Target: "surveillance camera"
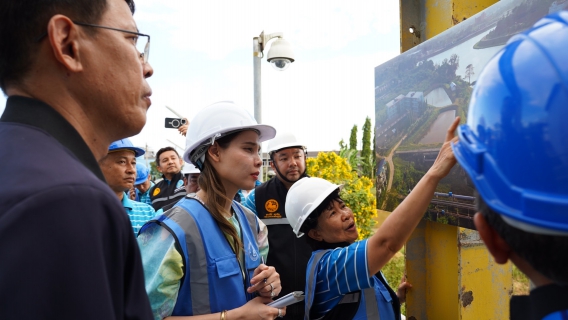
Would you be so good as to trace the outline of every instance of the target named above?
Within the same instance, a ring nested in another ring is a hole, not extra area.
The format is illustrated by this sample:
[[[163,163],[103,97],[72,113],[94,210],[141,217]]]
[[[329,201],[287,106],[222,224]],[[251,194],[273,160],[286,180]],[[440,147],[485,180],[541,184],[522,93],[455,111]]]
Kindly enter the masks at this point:
[[[283,71],[288,68],[288,66],[293,62],[286,58],[275,58],[270,61],[270,62],[274,69],[278,70],[279,71]]]
[[[267,57],[267,61],[271,63],[276,70],[282,71],[286,69],[295,59],[294,54],[289,43],[285,39],[279,38],[272,44]]]

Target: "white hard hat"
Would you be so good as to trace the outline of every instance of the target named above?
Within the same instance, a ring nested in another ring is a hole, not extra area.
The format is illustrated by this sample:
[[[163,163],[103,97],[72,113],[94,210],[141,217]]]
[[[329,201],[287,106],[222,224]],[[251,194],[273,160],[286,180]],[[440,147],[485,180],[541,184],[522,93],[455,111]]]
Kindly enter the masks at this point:
[[[301,227],[308,216],[331,194],[341,186],[320,178],[313,178],[305,177],[294,183],[287,193],[285,205],[286,214],[288,221],[298,238],[303,236],[303,232],[300,232]]]
[[[278,135],[268,143],[268,147],[267,152],[270,154],[276,151],[287,148],[294,147],[300,147],[303,149],[307,148],[304,145],[297,141],[295,136],[290,133],[283,133]]]
[[[185,162],[183,167],[182,172],[183,175],[187,174],[191,174],[200,173],[200,170],[193,164],[189,162]]]
[[[244,108],[240,107],[229,101],[222,102],[218,102],[206,107],[197,114],[190,123],[186,135],[186,149],[183,157],[186,162],[194,163],[198,168],[202,169],[206,151],[214,142],[217,139],[234,132],[249,129],[253,129],[259,132],[259,143],[271,139],[275,136],[276,131],[272,126],[264,125],[259,125],[256,121]]]

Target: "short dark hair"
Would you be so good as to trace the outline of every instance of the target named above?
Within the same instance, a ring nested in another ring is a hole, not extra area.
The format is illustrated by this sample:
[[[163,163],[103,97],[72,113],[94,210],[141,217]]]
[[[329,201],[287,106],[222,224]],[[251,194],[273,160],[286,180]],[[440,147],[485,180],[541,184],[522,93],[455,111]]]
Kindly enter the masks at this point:
[[[175,148],[168,146],[169,147],[160,148],[156,154],[156,159],[155,161],[157,166],[159,166],[160,162],[160,156],[165,152],[170,151],[174,151],[178,157],[180,157],[178,153],[175,149]]]
[[[71,19],[85,23],[98,23],[107,8],[107,0],[18,0],[16,1],[0,1],[0,87],[5,93],[7,86],[19,83],[28,73],[39,44],[36,39],[45,33],[49,19],[57,14],[62,14],[67,16]],[[135,7],[133,0],[125,0],[133,14]],[[96,32],[96,28],[89,28],[87,32]]]
[[[327,248],[327,244],[316,240],[309,237],[308,232],[312,229],[316,229],[318,225],[318,219],[324,211],[329,210],[333,207],[333,202],[338,202],[343,201],[340,196],[340,192],[339,188],[338,188],[325,198],[318,206],[306,219],[302,225],[299,231],[303,232],[307,243],[311,246],[313,251]]]
[[[491,209],[481,197],[482,196],[476,195],[478,210],[485,218],[487,222],[512,249],[517,254],[529,263],[535,270],[557,283],[564,285],[568,285],[568,270],[565,266],[568,265],[568,255],[565,253],[568,249],[568,236],[558,236],[537,234],[524,231],[507,224],[498,213]]]

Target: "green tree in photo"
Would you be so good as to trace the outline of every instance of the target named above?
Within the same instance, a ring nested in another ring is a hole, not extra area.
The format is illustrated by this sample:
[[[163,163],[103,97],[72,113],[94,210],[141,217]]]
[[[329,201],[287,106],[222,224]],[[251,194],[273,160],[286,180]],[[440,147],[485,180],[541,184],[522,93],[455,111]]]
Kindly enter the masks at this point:
[[[471,86],[471,76],[475,74],[474,72],[474,68],[472,64],[470,64],[466,67],[465,76],[464,78],[468,78],[468,82]]]

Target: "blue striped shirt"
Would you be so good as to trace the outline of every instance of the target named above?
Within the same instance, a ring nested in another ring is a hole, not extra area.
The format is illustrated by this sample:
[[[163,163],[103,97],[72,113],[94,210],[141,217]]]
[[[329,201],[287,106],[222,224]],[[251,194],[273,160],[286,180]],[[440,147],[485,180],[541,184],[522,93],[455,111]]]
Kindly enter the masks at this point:
[[[344,295],[351,292],[366,289],[374,286],[375,280],[369,274],[367,260],[367,240],[362,240],[343,248],[337,248],[326,253],[321,259],[316,269],[316,283],[314,301],[311,311],[315,319],[321,318],[334,307],[336,306]]]
[[[155,212],[154,208],[150,205],[136,201],[130,200],[127,194],[125,192],[123,195],[122,204],[124,208],[130,219],[134,233],[137,235],[140,228],[149,220],[155,216]]]
[[[154,186],[154,182],[150,182],[151,184],[149,188],[147,189],[145,193],[141,193],[137,188],[136,191],[136,197],[135,201],[141,202],[150,205],[152,204],[152,202],[150,198],[150,189]]]

